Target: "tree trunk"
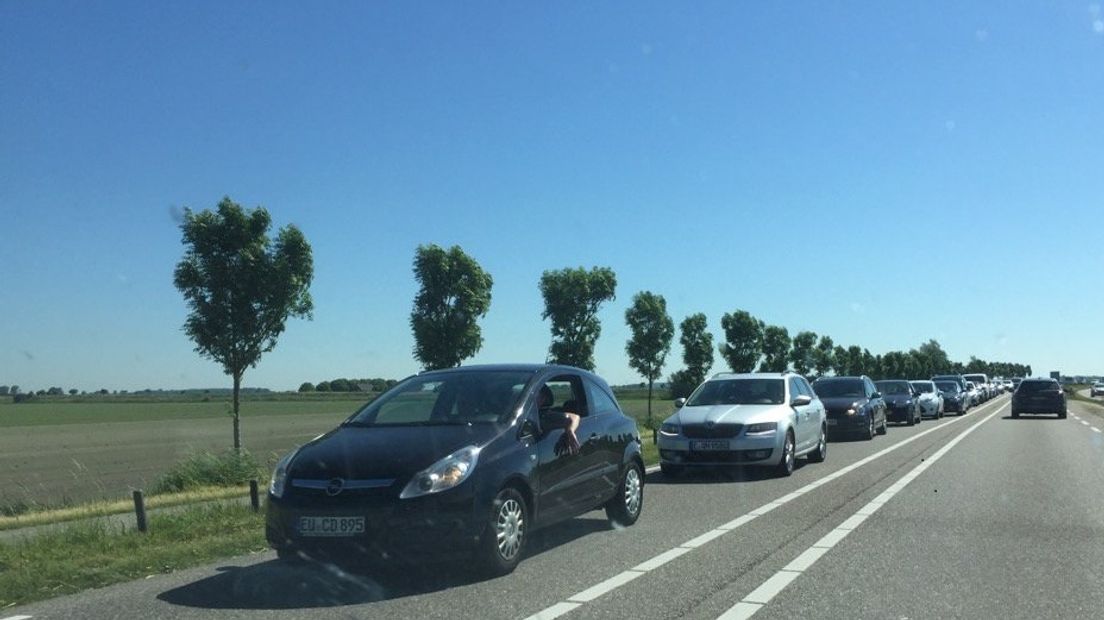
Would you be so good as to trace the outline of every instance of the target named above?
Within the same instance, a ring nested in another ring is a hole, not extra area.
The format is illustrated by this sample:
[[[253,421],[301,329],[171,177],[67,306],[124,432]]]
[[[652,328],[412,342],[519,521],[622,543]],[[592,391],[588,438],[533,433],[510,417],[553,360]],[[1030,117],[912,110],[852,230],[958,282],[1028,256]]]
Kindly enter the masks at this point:
[[[240,372],[233,375],[233,446],[236,453],[240,452],[241,447],[239,412],[240,400],[240,391],[242,375]]]
[[[649,379],[648,388],[648,426],[653,427],[652,404],[653,380]]]

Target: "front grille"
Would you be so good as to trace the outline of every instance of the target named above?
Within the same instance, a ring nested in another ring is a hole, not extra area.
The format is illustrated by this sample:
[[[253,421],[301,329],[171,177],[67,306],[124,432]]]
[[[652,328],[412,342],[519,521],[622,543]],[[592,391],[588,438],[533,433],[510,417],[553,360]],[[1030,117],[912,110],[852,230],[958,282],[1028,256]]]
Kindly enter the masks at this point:
[[[769,449],[767,450],[744,451],[690,452],[683,457],[685,463],[736,463],[745,462],[749,460],[761,460],[769,458],[774,451]],[[748,459],[748,452],[761,452],[766,453],[765,456],[759,455],[754,459]]]
[[[736,437],[742,431],[742,424],[718,424],[714,425],[698,424],[682,425],[682,433],[685,437],[693,439],[723,439]]]

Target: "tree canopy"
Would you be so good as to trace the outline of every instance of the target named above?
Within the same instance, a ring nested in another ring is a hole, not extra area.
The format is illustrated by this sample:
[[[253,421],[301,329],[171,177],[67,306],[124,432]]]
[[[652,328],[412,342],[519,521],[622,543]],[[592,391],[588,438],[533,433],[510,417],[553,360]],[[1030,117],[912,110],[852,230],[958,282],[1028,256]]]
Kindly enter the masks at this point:
[[[670,349],[674,334],[674,322],[667,313],[665,297],[646,291],[635,294],[632,304],[625,314],[626,322],[632,335],[626,345],[629,365],[648,381],[648,424],[652,423],[652,399],[654,380],[659,377]]]
[[[729,365],[733,372],[753,372],[763,352],[763,345],[764,327],[763,323],[744,310],[738,310],[724,315],[721,322],[725,335],[725,342],[720,345],[719,352]]]
[[[545,271],[540,279],[539,286],[544,302],[543,319],[550,320],[552,339],[549,354],[549,362],[574,366],[588,370],[594,370],[593,356],[595,344],[601,333],[601,325],[597,315],[602,304],[615,299],[616,277],[612,269],[605,267],[595,267],[590,270],[581,267]]]
[[[462,361],[476,354],[482,346],[483,340],[478,320],[488,312],[491,302],[492,277],[457,245],[447,250],[432,244],[420,246],[416,250],[413,270],[420,287],[414,301],[410,322],[415,341],[414,355],[425,369],[438,369],[458,366]]]

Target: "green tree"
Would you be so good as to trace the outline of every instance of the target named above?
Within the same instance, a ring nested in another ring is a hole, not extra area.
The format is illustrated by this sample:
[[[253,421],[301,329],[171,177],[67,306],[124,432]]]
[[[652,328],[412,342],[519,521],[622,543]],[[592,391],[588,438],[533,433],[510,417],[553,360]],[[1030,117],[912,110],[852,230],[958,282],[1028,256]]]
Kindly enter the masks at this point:
[[[6,385],[0,385],[0,395],[5,396],[9,395],[10,391],[10,387]]]
[[[817,334],[810,331],[802,331],[793,337],[793,347],[790,356],[790,360],[795,371],[803,376],[808,376],[812,370],[816,363],[816,356]]]
[[[831,372],[835,365],[834,347],[834,343],[832,338],[828,336],[821,336],[814,352],[814,364],[816,372],[818,376],[824,376]]]
[[[427,370],[454,367],[478,352],[483,343],[478,319],[487,315],[491,302],[492,277],[457,245],[447,250],[432,244],[418,247],[415,253],[413,271],[420,288],[414,300],[410,321],[415,341],[414,355]]]
[[[833,349],[833,363],[834,373],[838,376],[850,375],[851,366],[848,349],[840,345],[836,345]]]
[[[771,325],[764,328],[763,333],[763,349],[764,359],[759,372],[784,372],[787,368],[791,346],[791,340],[788,331],[785,327]]]
[[[330,381],[330,390],[334,392],[348,392],[352,391],[348,380],[343,378],[337,378]]]
[[[315,387],[315,391],[320,392],[328,392],[332,391],[331,388],[330,382],[326,381],[323,381],[318,383]]]
[[[72,389],[71,389],[67,392],[71,395],[77,395],[79,392],[79,390],[74,388]]]
[[[307,392],[311,392],[315,391],[315,387],[312,383],[308,382],[304,382],[298,387],[298,392],[302,393]]]
[[[612,269],[604,267],[595,267],[590,270],[580,267],[544,272],[539,284],[545,307],[541,318],[550,320],[552,340],[549,355],[549,362],[570,365],[589,370],[594,368],[593,354],[595,344],[601,333],[601,325],[597,315],[602,304],[615,299],[616,277]]]
[[[725,342],[719,346],[719,352],[729,365],[733,372],[753,372],[762,354],[763,349],[764,323],[744,310],[738,310],[722,316],[721,324],[725,334]]]
[[[674,336],[674,324],[666,310],[666,303],[664,297],[644,290],[634,296],[632,305],[625,313],[626,322],[632,335],[626,346],[629,365],[648,381],[648,427],[652,427],[652,400],[654,381],[659,377]]]
[[[311,247],[298,228],[292,225],[281,228],[274,239],[268,237],[272,219],[265,208],[246,210],[226,196],[219,203],[216,211],[205,210],[197,213],[185,208],[182,229],[185,254],[174,271],[174,284],[182,292],[190,311],[182,329],[194,341],[197,353],[220,364],[233,381],[233,443],[235,450],[240,450],[240,390],[244,372],[257,364],[263,354],[273,349],[289,317],[311,318],[313,306],[309,288],[314,273]]]
[[[938,374],[947,373],[951,368],[951,362],[948,355],[936,340],[931,339],[918,348],[919,353],[925,358],[925,368],[922,377],[925,378]]]
[[[848,376],[856,376],[864,374],[862,350],[860,347],[853,345],[846,349],[847,369]]]
[[[881,378],[881,369],[877,359],[868,349],[864,348],[862,351],[862,358],[863,374],[866,374],[876,380]]]
[[[702,312],[687,316],[680,324],[680,342],[683,348],[682,358],[686,368],[672,374],[669,380],[673,398],[686,397],[704,381],[714,362],[713,335],[707,330],[707,318]]]

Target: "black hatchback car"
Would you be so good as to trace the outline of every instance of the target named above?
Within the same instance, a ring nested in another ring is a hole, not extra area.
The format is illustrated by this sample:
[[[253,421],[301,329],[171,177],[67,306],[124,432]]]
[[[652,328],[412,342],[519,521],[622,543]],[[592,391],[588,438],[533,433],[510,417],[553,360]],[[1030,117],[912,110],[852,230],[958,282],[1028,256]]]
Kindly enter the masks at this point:
[[[887,406],[887,415],[890,421],[903,422],[910,426],[914,425],[922,421],[917,390],[908,380],[882,380],[874,384],[883,397]]]
[[[603,506],[614,525],[631,526],[639,517],[643,504],[644,470],[639,433],[634,420],[623,413],[608,385],[598,376],[573,367],[549,365],[498,365],[464,367],[423,373],[404,380],[368,404],[336,428],[285,456],[275,467],[267,501],[266,538],[282,560],[323,559],[399,560],[470,553],[491,574],[507,573],[515,567],[533,530]],[[562,421],[566,411],[580,416],[577,431],[579,449],[564,449]]]
[[[887,407],[885,401],[870,378],[864,375],[856,377],[826,377],[817,380],[811,385],[826,408],[828,428],[830,435],[845,433],[857,434],[866,439],[873,439],[875,433],[882,434],[887,433]]]
[[[1063,419],[1067,417],[1067,406],[1066,397],[1059,384],[1055,379],[1026,379],[1021,382],[1012,396],[1011,407],[1011,418],[1018,418],[1021,413],[1050,413],[1057,414],[1058,418]]]

